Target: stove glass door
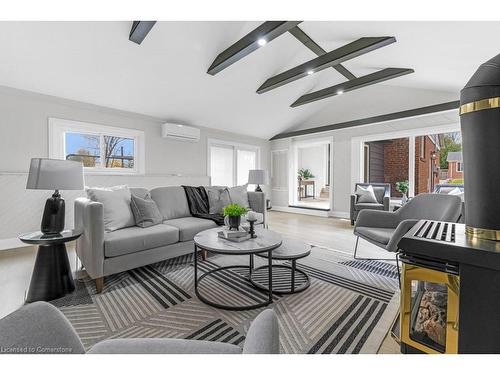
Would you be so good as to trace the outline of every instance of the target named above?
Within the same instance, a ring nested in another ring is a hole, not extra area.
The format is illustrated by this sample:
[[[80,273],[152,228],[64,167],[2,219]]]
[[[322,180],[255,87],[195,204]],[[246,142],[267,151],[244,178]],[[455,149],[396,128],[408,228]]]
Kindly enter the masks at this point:
[[[401,340],[406,344],[426,353],[457,353],[458,347],[458,336],[459,276],[423,267],[403,263],[402,276],[401,319]]]

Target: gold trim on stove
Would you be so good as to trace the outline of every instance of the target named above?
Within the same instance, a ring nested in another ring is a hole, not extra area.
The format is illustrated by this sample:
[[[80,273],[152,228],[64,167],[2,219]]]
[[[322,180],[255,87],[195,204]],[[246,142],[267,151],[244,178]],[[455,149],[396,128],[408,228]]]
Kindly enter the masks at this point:
[[[401,342],[409,345],[425,353],[436,354],[442,354],[442,353],[430,347],[413,340],[410,336],[411,314],[411,305],[412,299],[411,282],[415,280],[424,282],[439,283],[446,284],[448,293],[446,331],[445,354],[458,354],[458,339],[459,319],[458,315],[459,301],[459,276],[418,266],[403,263],[401,276],[402,278],[401,286],[402,290],[400,312],[401,310],[400,325]]]
[[[473,238],[492,240],[496,241],[500,241],[500,230],[486,229],[478,228],[467,226],[466,227],[465,231],[467,235]]]
[[[488,98],[464,104],[460,106],[460,115],[461,115],[482,110],[500,108],[500,97],[496,97],[492,98]]]

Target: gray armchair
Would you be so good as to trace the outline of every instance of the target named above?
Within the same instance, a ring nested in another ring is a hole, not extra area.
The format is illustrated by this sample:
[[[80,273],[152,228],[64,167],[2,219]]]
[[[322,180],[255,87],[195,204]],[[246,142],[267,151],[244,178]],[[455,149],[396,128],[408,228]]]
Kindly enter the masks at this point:
[[[391,185],[388,183],[356,183],[354,189],[355,192],[358,186],[365,188],[371,185],[373,188],[375,196],[377,199],[377,203],[358,203],[357,201],[358,197],[355,193],[350,196],[350,215],[351,225],[353,225],[357,218],[361,210],[366,209],[389,211],[390,207],[391,191]]]
[[[53,354],[84,354],[85,350],[78,336],[70,323],[62,313],[54,306],[45,302],[36,302],[25,306],[0,320],[0,346],[2,353]],[[226,343],[179,339],[158,339],[152,338],[118,339],[105,340],[94,345],[88,353],[93,354],[279,354],[279,330],[277,318],[273,310],[267,309],[260,313],[251,324],[247,333],[243,349],[238,346]]]
[[[386,250],[392,252],[397,252],[400,239],[421,219],[435,220],[453,222],[457,222],[461,214],[461,209],[462,203],[460,198],[453,195],[431,194],[419,194],[395,212],[388,212],[373,210],[364,210],[360,212],[354,228],[354,233],[357,237],[354,255],[355,259],[364,259],[362,258],[357,258],[357,253],[359,237]]]

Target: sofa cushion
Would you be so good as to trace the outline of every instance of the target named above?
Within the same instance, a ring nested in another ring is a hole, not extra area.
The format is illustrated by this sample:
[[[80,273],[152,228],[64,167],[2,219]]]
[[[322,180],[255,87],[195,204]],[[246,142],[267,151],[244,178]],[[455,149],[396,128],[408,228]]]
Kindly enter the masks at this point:
[[[356,233],[371,240],[382,244],[387,245],[393,234],[395,230],[394,228],[383,228],[361,227],[356,227]]]
[[[369,209],[382,210],[384,209],[384,205],[379,203],[356,203],[355,206],[356,210]]]
[[[104,227],[106,232],[109,232],[136,225],[130,205],[131,199],[131,193],[129,189],[126,185],[121,185],[113,187],[103,188],[98,187],[94,188],[87,188],[86,190],[88,198],[93,201],[102,203],[103,205]]]
[[[228,188],[229,194],[231,201],[231,203],[240,205],[241,206],[245,208],[249,208],[250,207],[248,197],[248,184],[244,184],[246,185],[232,187]]]
[[[163,224],[147,227],[149,228],[131,227],[104,234],[104,253],[105,257],[114,257],[154,248],[173,244],[179,241],[179,230],[175,227]]]
[[[164,221],[163,224],[164,224],[178,228],[179,232],[179,241],[188,241],[193,240],[194,236],[201,231],[208,229],[217,227],[217,224],[211,220],[193,217],[185,217]]]
[[[144,199],[149,193],[150,193],[148,189],[140,187],[129,187],[131,194]]]
[[[156,203],[162,215],[164,220],[180,218],[190,216],[190,212],[186,195],[183,186],[169,186],[167,187],[161,187],[155,188],[150,191],[151,197]]]
[[[160,212],[156,204],[156,202],[151,199],[149,191],[144,198],[144,199],[133,194],[132,193],[131,200],[131,206],[134,216],[136,225],[140,227],[144,228],[159,224],[163,222],[163,217]]]
[[[217,187],[204,187],[207,193],[209,204],[209,214],[220,214],[223,212],[223,208],[231,203],[228,189],[224,187],[223,188]]]

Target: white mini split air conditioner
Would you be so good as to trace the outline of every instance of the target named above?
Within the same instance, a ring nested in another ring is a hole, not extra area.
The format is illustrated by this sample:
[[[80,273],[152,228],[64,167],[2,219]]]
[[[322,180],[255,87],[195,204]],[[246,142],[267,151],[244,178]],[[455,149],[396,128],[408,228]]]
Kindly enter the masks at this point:
[[[165,123],[161,125],[162,137],[180,141],[197,142],[200,140],[200,129],[184,125],[177,124],[171,123]]]

